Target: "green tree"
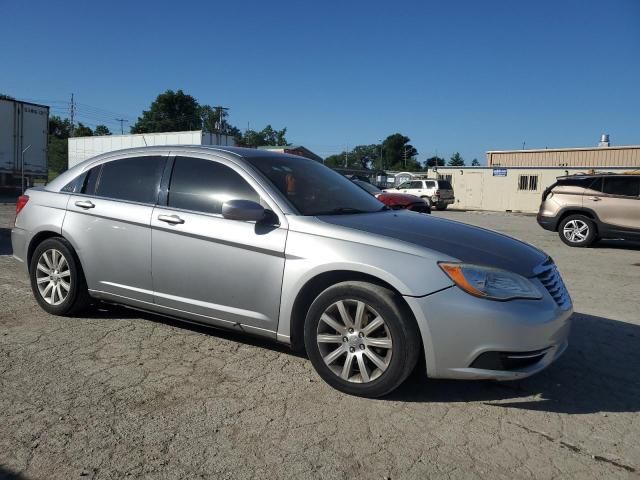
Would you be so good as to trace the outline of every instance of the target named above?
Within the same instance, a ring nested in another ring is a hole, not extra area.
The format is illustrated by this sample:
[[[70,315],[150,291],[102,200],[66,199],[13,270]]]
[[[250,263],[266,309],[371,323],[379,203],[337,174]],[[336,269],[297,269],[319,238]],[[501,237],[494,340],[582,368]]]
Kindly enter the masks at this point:
[[[88,127],[79,122],[77,127],[74,130],[74,136],[79,137],[93,136],[93,131]]]
[[[474,158],[472,161],[471,166],[480,166],[480,163],[477,158]]]
[[[456,167],[465,166],[465,162],[461,155],[457,152],[455,152],[450,159],[448,163],[449,166],[454,166]]]
[[[94,135],[101,136],[108,135],[112,135],[111,131],[110,131],[106,125],[100,124],[101,125],[97,125],[94,131]]]
[[[425,167],[431,168],[445,165],[445,161],[443,158],[436,156],[432,156],[425,161]]]
[[[49,181],[67,169],[68,159],[68,139],[70,135],[71,127],[71,122],[67,119],[63,119],[58,116],[51,116],[49,119],[48,154]]]
[[[190,95],[186,94],[181,90],[174,91],[169,90],[159,95],[151,104],[149,110],[145,110],[135,123],[131,128],[131,133],[145,133],[196,130],[202,128],[202,119],[199,103]]]
[[[421,170],[421,165],[415,158],[418,154],[417,150],[410,144],[410,138],[399,133],[395,133],[387,137],[383,142],[383,155],[382,160],[383,168],[387,169],[396,170],[417,171]]]
[[[246,147],[255,148],[262,146],[284,146],[289,144],[286,138],[286,128],[279,130],[275,130],[271,125],[267,125],[263,130],[257,131],[249,129],[242,133],[237,134],[235,138],[237,145]]]
[[[9,95],[4,94],[0,93],[0,99],[14,100],[15,98]]]

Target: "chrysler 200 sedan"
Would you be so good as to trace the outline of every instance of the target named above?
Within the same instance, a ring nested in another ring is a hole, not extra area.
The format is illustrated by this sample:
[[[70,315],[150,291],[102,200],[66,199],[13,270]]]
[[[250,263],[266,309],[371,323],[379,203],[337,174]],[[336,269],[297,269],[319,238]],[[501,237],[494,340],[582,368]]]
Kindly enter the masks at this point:
[[[553,262],[546,254],[530,245],[492,231],[405,210],[391,210],[348,179],[317,162],[300,157],[240,148],[177,146],[123,150],[91,158],[64,173],[43,188],[28,189],[18,202],[12,242],[15,257],[25,264],[37,302],[52,315],[73,315],[98,299],[185,320],[265,336],[304,350],[318,373],[328,384],[346,393],[370,397],[384,396],[400,385],[419,363],[425,365],[427,377],[437,378],[510,380],[522,378],[544,369],[566,349],[573,303]]]

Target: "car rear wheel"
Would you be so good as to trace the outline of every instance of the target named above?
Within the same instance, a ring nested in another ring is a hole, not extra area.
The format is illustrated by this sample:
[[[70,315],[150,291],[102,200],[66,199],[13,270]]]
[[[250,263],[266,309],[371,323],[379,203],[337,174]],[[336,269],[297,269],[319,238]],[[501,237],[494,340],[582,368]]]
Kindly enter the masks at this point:
[[[89,302],[89,297],[85,279],[78,260],[70,244],[62,238],[50,238],[45,240],[36,247],[32,257],[29,270],[32,289],[35,297],[41,307],[50,314],[59,315],[68,315],[78,312],[87,306]]]
[[[423,196],[421,197],[424,201],[429,207],[430,208],[432,208],[432,203],[430,198],[426,196]]]
[[[590,245],[596,240],[597,236],[596,228],[594,222],[584,215],[570,215],[562,220],[559,226],[558,231],[561,240],[566,244],[573,247],[586,247]]]
[[[383,287],[365,282],[349,281],[331,286],[321,293],[312,304],[306,316],[304,337],[306,350],[312,364],[320,376],[333,387],[345,393],[366,397],[379,397],[389,393],[399,386],[414,369],[419,356],[420,347],[419,332],[411,313],[400,302],[395,293]]]
[[[438,204],[438,207],[437,205],[438,210],[446,210],[448,205],[449,204],[440,203],[442,204]]]

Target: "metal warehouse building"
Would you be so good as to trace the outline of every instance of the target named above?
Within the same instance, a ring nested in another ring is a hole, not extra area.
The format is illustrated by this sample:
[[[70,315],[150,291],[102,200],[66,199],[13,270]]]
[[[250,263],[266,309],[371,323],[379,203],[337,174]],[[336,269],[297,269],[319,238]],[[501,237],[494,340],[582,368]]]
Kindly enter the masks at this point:
[[[592,168],[621,167],[640,167],[640,146],[610,146],[608,134],[603,134],[598,147],[576,148],[561,148],[526,150],[490,151],[486,152],[487,165],[491,167],[567,167]]]

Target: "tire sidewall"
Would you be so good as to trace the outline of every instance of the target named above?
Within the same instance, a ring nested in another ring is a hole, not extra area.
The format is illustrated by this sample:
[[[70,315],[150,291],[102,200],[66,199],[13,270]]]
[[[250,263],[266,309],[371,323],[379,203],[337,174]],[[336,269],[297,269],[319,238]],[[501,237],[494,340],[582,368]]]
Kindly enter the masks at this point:
[[[378,397],[393,391],[411,373],[417,360],[414,350],[417,351],[416,342],[419,346],[419,340],[415,337],[416,333],[413,328],[407,328],[406,322],[411,320],[402,320],[403,314],[402,310],[394,300],[392,295],[380,295],[374,290],[382,288],[372,285],[373,289],[367,288],[367,284],[363,282],[342,282],[326,289],[315,299],[308,311],[305,323],[304,340],[308,357],[319,375],[329,384],[340,391],[350,394],[367,397]],[[316,341],[317,330],[320,318],[327,308],[339,300],[358,300],[367,303],[384,319],[392,339],[393,345],[393,351],[389,367],[381,376],[374,380],[365,384],[349,382],[339,377],[328,368],[324,362]]]
[[[595,240],[597,235],[596,234],[595,225],[593,221],[587,217],[582,215],[570,215],[561,221],[559,226],[558,231],[560,238],[565,244],[572,247],[576,247],[580,248],[590,246]],[[588,226],[589,232],[587,236],[583,241],[577,242],[572,242],[565,237],[564,232],[564,228],[567,223],[573,220],[579,220],[583,222]]]
[[[83,280],[79,270],[79,265],[75,255],[67,241],[60,238],[51,238],[45,240],[37,246],[33,253],[29,267],[29,273],[32,290],[38,304],[47,312],[56,315],[64,315],[68,313],[72,310],[78,296],[79,289]],[[69,293],[63,302],[58,305],[52,305],[46,302],[40,293],[37,284],[37,264],[43,252],[50,249],[55,249],[60,251],[64,256],[69,267],[71,285]]]

